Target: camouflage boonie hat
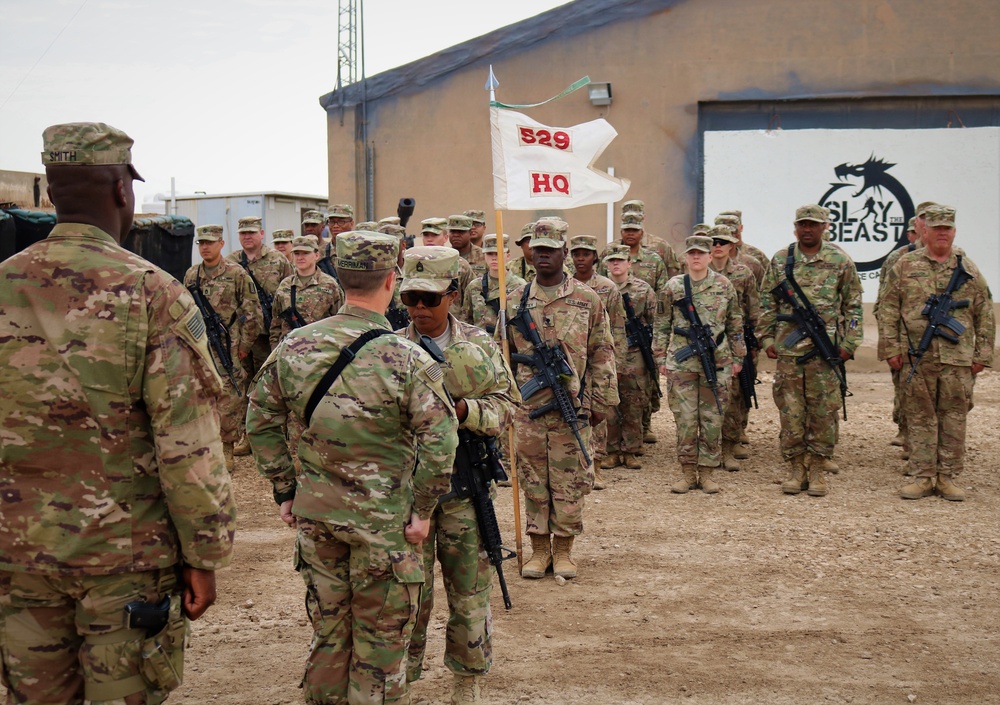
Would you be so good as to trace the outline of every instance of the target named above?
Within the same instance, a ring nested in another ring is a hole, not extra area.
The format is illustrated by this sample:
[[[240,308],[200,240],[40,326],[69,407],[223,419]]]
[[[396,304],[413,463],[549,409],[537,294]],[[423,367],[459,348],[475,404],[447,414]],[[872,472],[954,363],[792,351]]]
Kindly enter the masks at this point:
[[[925,226],[931,228],[938,226],[943,226],[954,227],[956,220],[956,209],[949,206],[939,205],[933,205],[927,207],[924,212]]]
[[[814,204],[810,204],[797,208],[795,214],[795,222],[804,221],[808,221],[824,223],[828,222],[828,211],[821,206]]]
[[[316,210],[308,210],[303,215],[301,224],[324,224],[325,219],[322,213]]]
[[[295,237],[294,231],[290,229],[279,229],[272,232],[272,239],[273,243],[288,242],[292,242]]]
[[[727,225],[716,225],[704,235],[712,239],[719,239],[724,240],[732,244],[736,244],[738,242],[737,238],[733,235],[731,228]]]
[[[396,225],[400,225],[400,218],[397,216],[390,216],[388,217],[382,218],[377,221],[379,226],[389,224]]]
[[[570,238],[570,251],[578,249],[586,249],[598,252],[596,236],[586,235],[578,235]]]
[[[631,229],[632,230],[639,230],[643,229],[644,218],[643,214],[635,212],[627,212],[622,214],[622,221],[620,225],[621,230]]]
[[[519,245],[525,240],[523,239],[529,238],[533,235],[535,223],[533,222],[529,222],[523,226],[521,231],[518,237],[514,243]]]
[[[406,229],[397,224],[387,223],[383,223],[378,226],[377,231],[381,233],[392,235],[398,238],[403,238],[406,234]]]
[[[353,229],[354,231],[369,232],[378,232],[378,223],[373,221],[364,221],[364,222],[356,224]]]
[[[317,238],[313,235],[306,235],[293,238],[292,252],[318,252],[319,248],[319,244]]]
[[[926,209],[929,207],[939,205],[934,202],[921,202],[917,207],[915,213],[915,217],[920,217],[924,216]]]
[[[440,246],[420,246],[408,249],[404,254],[403,277],[399,292],[418,291],[441,293],[447,292],[453,280],[459,279],[459,252],[452,247]]]
[[[469,217],[474,224],[481,224],[485,225],[485,212],[481,210],[466,210],[462,215]]]
[[[707,253],[711,253],[712,241],[710,237],[699,235],[692,235],[685,240],[685,254],[692,251],[698,251]]]
[[[907,232],[914,231],[916,230],[916,221],[917,217],[915,216],[909,219],[907,226]]]
[[[633,212],[644,213],[644,202],[641,200],[630,200],[622,203],[622,213]]]
[[[210,224],[208,225],[197,226],[196,231],[195,242],[213,242],[221,240],[223,236],[223,227],[220,225]]]
[[[465,215],[452,215],[448,217],[447,226],[447,230],[470,230],[473,226],[473,220]]]
[[[238,232],[258,232],[262,230],[262,218],[257,216],[250,216],[248,217],[240,218],[238,222]]]
[[[730,225],[735,231],[740,224],[740,218],[731,214],[719,214],[714,220],[714,225]]]
[[[442,352],[445,361],[440,365],[444,374],[443,385],[455,399],[482,397],[497,386],[497,370],[488,353],[481,347],[469,341],[460,341],[446,347]]]
[[[739,224],[743,223],[742,222],[742,211],[737,209],[723,211],[718,215],[732,216],[736,218]]]
[[[334,204],[331,209],[327,214],[327,219],[338,218],[345,218],[354,219],[354,211],[353,206],[346,204]]]
[[[535,223],[530,243],[530,247],[546,247],[560,249],[564,247],[565,243],[565,236],[568,231],[568,224],[561,220],[555,219],[541,219]]]
[[[127,165],[134,179],[145,182],[132,164],[131,148],[134,142],[126,133],[105,123],[81,122],[52,125],[43,130],[43,140],[42,163],[46,166],[75,165],[95,166],[106,165]]]
[[[606,262],[610,260],[629,260],[631,256],[631,249],[629,246],[622,244],[613,244],[608,247],[603,260]]]
[[[393,236],[375,232],[348,231],[338,235],[336,241],[337,269],[375,272],[395,269],[398,261],[399,239]]]
[[[435,217],[421,221],[421,233],[428,232],[437,235],[444,235],[448,222],[446,218]]]
[[[484,254],[488,253],[492,253],[496,254],[498,250],[497,244],[498,238],[496,234],[486,234],[483,239],[482,251]],[[506,234],[503,235],[503,241],[504,249],[506,250],[509,244],[509,236]]]

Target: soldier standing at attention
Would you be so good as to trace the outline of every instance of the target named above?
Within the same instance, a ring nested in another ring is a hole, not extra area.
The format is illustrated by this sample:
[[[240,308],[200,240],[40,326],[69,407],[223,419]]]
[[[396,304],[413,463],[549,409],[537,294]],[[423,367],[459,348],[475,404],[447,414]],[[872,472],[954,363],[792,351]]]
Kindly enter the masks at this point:
[[[472,280],[466,289],[463,301],[463,320],[468,321],[493,336],[499,314],[499,291],[497,239],[496,234],[487,234],[484,239],[483,252],[488,268],[488,273]],[[516,275],[508,273],[505,279],[508,294],[527,282]],[[504,246],[507,246],[508,236],[504,235]]]
[[[467,216],[461,215],[451,215],[448,220],[447,231],[451,246],[457,250],[462,258],[468,262],[471,267],[473,277],[483,275],[487,269],[481,248],[471,242],[470,234],[473,226],[473,220]]]
[[[197,228],[196,243],[203,262],[189,268],[184,277],[184,287],[204,298],[209,308],[200,312],[207,322],[215,314],[224,330],[220,332],[219,340],[228,355],[232,370],[226,368],[226,362],[214,346],[208,345],[212,360],[222,381],[218,404],[225,463],[228,470],[234,470],[234,445],[244,434],[246,405],[243,391],[247,383],[246,371],[241,362],[247,358],[263,324],[261,311],[254,286],[248,274],[238,265],[222,257],[224,242],[222,225],[204,225]]]
[[[493,568],[482,545],[474,506],[470,498],[453,498],[438,504],[431,518],[430,534],[423,547],[425,581],[417,623],[409,648],[407,679],[415,682],[422,673],[428,626],[433,605],[433,580],[435,555],[440,563],[449,610],[444,663],[454,675],[452,704],[479,703],[479,679],[489,671],[492,661],[492,620],[490,608]],[[397,332],[418,345],[422,336],[430,337],[446,358],[464,346],[474,346],[486,354],[487,371],[474,396],[447,384],[454,376],[446,373],[446,387],[455,400],[455,409],[461,428],[480,435],[499,437],[510,423],[520,397],[505,359],[490,335],[481,329],[461,322],[449,314],[449,306],[458,295],[457,280],[459,255],[452,247],[429,247],[411,248],[405,255],[401,296],[412,321],[408,327]]]
[[[671,278],[662,295],[662,312],[657,316],[655,326],[659,340],[661,372],[667,377],[667,398],[676,423],[678,461],[681,466],[682,479],[671,487],[671,491],[681,494],[700,486],[704,493],[718,493],[721,488],[713,479],[714,470],[722,465],[721,447],[723,414],[728,402],[730,377],[739,373],[745,351],[742,316],[735,288],[728,279],[710,268],[712,241],[710,237],[694,235],[686,239],[685,261],[688,273]],[[713,369],[720,368],[714,389],[708,379],[701,359],[696,355],[678,360],[692,340],[676,332],[677,327],[694,335],[693,326],[681,309],[692,305],[701,324],[709,328],[711,340],[717,341]]]
[[[285,256],[288,261],[294,265],[294,261],[292,255],[292,242],[294,238],[294,231],[290,229],[279,229],[272,232],[272,241],[275,250]],[[316,236],[318,241],[320,236]]]
[[[303,215],[301,225],[303,235],[311,235],[315,236],[320,244],[323,244],[324,217],[322,213],[316,210],[307,210]]]
[[[572,373],[562,382],[577,411],[583,447],[590,448],[590,426],[603,420],[619,402],[613,341],[604,308],[596,292],[564,273],[566,222],[555,220],[538,221],[531,240],[536,279],[514,291],[507,302],[508,334],[511,352],[531,355],[534,348],[512,322],[523,308],[531,318],[544,345],[563,349]],[[570,554],[576,535],[582,534],[584,499],[593,487],[593,466],[585,461],[577,440],[557,410],[552,410],[535,419],[529,419],[530,412],[547,404],[553,395],[546,389],[523,401],[516,414],[517,467],[525,497],[525,515],[534,555],[522,566],[522,578],[542,578],[551,564],[557,577],[574,578],[578,572]],[[535,375],[530,365],[520,365],[516,375],[521,386]],[[555,560],[550,536],[554,537]],[[498,329],[495,339],[499,341],[502,333]]]
[[[270,480],[283,522],[297,527],[296,566],[306,584],[306,606],[314,631],[303,683],[306,702],[316,704],[408,702],[406,649],[416,621],[424,573],[420,545],[427,537],[438,498],[447,492],[456,449],[458,424],[454,409],[442,385],[443,371],[421,347],[389,332],[384,314],[394,291],[398,257],[398,238],[386,234],[350,232],[337,235],[337,271],[347,299],[339,314],[288,333],[262,368],[251,396],[247,427],[259,471]],[[290,415],[306,426],[297,450],[302,472],[296,473],[283,429]],[[339,375],[328,374],[336,365]]]
[[[421,221],[421,241],[424,246],[452,246],[448,230],[449,220],[444,218],[432,218]],[[472,266],[466,259],[460,257],[459,266],[459,290],[464,292],[475,278]],[[463,322],[467,322],[462,301],[455,301],[451,306],[450,313]]]
[[[644,236],[644,245],[658,254],[666,265],[668,279],[682,272],[682,266],[674,250],[667,241],[648,232],[645,221],[644,202],[640,200],[632,200],[622,203],[622,214],[629,213],[635,213],[642,217]]]
[[[535,274],[535,270],[531,260],[530,240],[534,229],[534,222],[530,222],[524,226],[515,242],[522,250],[521,254],[513,257],[506,263],[506,267],[507,271],[519,277],[527,282],[533,281]]]
[[[272,321],[269,337],[270,348],[274,348],[291,330],[333,315],[338,312],[343,302],[343,293],[336,279],[318,270],[319,246],[315,236],[302,236],[295,238],[292,249],[296,273],[281,281],[275,293],[272,311]]]
[[[120,246],[132,224],[134,207],[133,180],[141,178],[131,163],[132,138],[103,122],[54,125],[44,130],[42,159],[57,222],[50,235],[0,264],[0,417],[4,418],[0,486],[4,489],[0,538],[0,667],[9,703],[75,704],[84,702],[159,705],[181,681],[188,620],[198,619],[216,600],[216,570],[230,564],[236,513],[229,476],[224,467],[214,400],[220,384],[208,356],[204,324],[188,292],[169,274]],[[150,617],[145,629],[131,621],[132,609]]]
[[[785,342],[796,329],[794,322],[777,320],[778,314],[791,315],[791,307],[779,301],[772,291],[791,274],[825,323],[827,334],[844,361],[849,360],[863,339],[861,285],[853,260],[823,239],[827,221],[823,207],[811,204],[797,208],[794,225],[796,242],[775,254],[770,264],[764,284],[758,338],[768,357],[778,360],[773,385],[773,396],[780,413],[780,447],[783,458],[791,463],[791,472],[781,486],[783,492],[795,495],[805,489],[811,496],[824,496],[827,492],[824,464],[833,454],[838,437],[838,414],[842,403],[837,374],[818,354],[802,364],[798,359],[816,349],[808,335],[789,347]]]
[[[482,247],[486,228],[485,212],[481,210],[466,210],[463,214],[467,217],[471,218],[472,222],[472,227],[470,230],[470,241],[474,246]]]
[[[370,228],[355,228],[354,211],[353,206],[346,204],[334,204],[326,217],[326,230],[329,237],[328,241],[322,238],[322,224],[319,235],[321,248],[321,257],[318,263],[319,268],[326,274],[336,277],[335,263],[336,239],[340,233],[365,229],[374,231],[378,228],[373,224]],[[307,230],[304,225],[303,234],[317,234]],[[310,213],[317,213],[322,220],[322,214],[311,210]]]
[[[762,250],[744,241],[743,236],[744,226],[742,222],[742,211],[735,209],[721,212],[715,219],[715,225],[725,224],[731,227],[738,242],[737,247],[737,259],[752,269],[757,279],[759,287],[769,267],[770,262],[766,253]],[[744,258],[751,258],[760,264],[760,269],[755,268],[751,262],[747,262]],[[828,220],[828,211],[826,211],[827,216]]]
[[[963,501],[966,493],[953,482],[964,469],[966,418],[973,405],[974,376],[992,364],[995,335],[995,322],[991,295],[984,277],[973,262],[954,250],[956,209],[935,204],[924,210],[924,248],[903,255],[889,274],[880,310],[879,329],[885,345],[880,355],[892,369],[909,376],[908,367],[917,366],[911,380],[901,382],[904,412],[908,425],[910,454],[907,471],[912,481],[899,490],[903,499],[918,499],[936,492],[946,500]],[[942,326],[942,332],[958,340],[954,342],[933,334],[926,349],[921,351],[925,331],[931,323],[924,310],[929,299],[942,296],[949,288],[953,302],[967,302],[966,306],[949,308],[944,314],[966,328],[960,335]],[[960,266],[968,273],[966,281],[954,274]]]

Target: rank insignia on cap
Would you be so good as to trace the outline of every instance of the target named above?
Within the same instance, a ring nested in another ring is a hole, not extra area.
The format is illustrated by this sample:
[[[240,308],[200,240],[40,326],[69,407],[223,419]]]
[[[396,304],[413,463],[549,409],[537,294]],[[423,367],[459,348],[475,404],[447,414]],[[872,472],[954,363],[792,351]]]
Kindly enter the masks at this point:
[[[415,270],[418,272],[422,272],[424,271],[424,267],[422,262],[418,262],[415,266]]]

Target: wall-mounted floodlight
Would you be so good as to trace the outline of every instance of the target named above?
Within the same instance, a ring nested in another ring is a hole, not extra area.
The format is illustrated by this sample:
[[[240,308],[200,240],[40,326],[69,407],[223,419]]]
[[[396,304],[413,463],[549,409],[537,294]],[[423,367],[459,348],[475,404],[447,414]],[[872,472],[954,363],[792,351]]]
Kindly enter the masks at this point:
[[[588,85],[588,93],[590,102],[595,106],[599,106],[610,105],[612,101],[612,88],[610,82],[593,82]]]

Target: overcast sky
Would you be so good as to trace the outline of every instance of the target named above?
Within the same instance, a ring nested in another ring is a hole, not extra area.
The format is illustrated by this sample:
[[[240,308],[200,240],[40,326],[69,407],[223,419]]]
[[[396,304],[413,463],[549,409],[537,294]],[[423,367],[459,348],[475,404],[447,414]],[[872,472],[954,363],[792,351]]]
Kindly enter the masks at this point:
[[[338,0],[0,0],[0,169],[40,172],[41,131],[52,123],[101,120],[122,129],[135,139],[134,161],[148,183],[136,186],[138,204],[159,192],[168,193],[173,175],[179,193],[275,190],[327,195],[325,114],[317,99],[336,85]],[[567,0],[503,0],[491,4],[461,0],[364,0],[365,68],[370,76],[564,4]]]

